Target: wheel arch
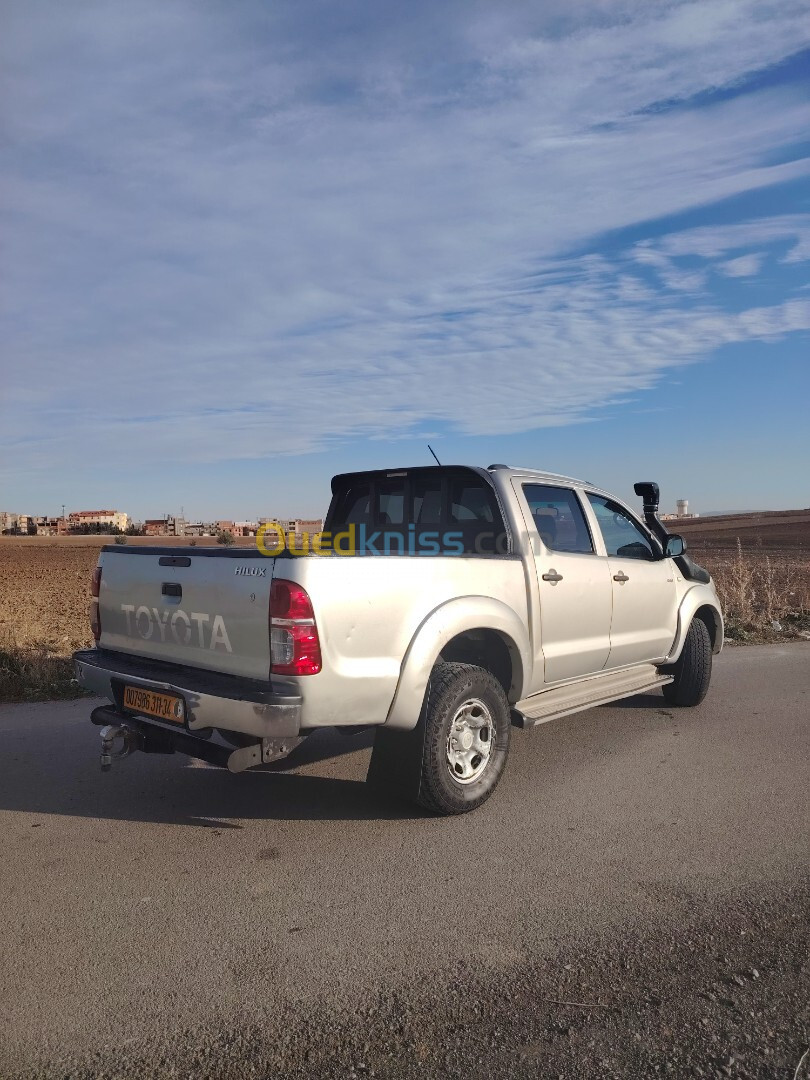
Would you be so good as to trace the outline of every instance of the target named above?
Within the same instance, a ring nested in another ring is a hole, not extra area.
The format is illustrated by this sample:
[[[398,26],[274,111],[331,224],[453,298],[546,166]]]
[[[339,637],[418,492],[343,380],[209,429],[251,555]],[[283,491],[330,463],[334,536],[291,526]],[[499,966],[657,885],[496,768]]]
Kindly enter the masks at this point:
[[[511,704],[520,699],[530,666],[530,652],[527,633],[517,614],[505,604],[491,597],[460,597],[440,606],[425,619],[414,635],[404,658],[395,694],[384,727],[406,730],[413,728],[418,720],[429,678],[436,663],[440,661],[470,663],[488,670],[501,684]]]
[[[518,700],[520,687],[522,683],[522,662],[513,641],[500,631],[484,627],[478,627],[461,632],[447,642],[438,655],[437,662],[455,662],[472,664],[490,672],[499,682],[508,698]]]
[[[692,618],[701,620],[706,625],[711,641],[713,653],[719,653],[722,647],[723,639],[723,625],[722,618],[718,609],[710,604],[702,604],[694,613]]]
[[[724,623],[717,596],[713,588],[709,586],[698,585],[688,591],[683,600],[679,612],[677,634],[666,663],[670,664],[677,660],[681,653],[690,624],[696,617],[706,625],[712,645],[712,652],[716,654],[722,650],[724,639]]]

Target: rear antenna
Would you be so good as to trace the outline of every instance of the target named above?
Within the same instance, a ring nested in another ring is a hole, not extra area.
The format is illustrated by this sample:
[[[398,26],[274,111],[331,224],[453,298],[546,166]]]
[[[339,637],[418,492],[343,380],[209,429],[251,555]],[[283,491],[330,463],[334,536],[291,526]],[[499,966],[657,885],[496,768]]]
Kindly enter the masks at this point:
[[[436,461],[437,465],[441,466],[441,463],[430,445],[431,444],[428,444],[428,448],[433,457]]]

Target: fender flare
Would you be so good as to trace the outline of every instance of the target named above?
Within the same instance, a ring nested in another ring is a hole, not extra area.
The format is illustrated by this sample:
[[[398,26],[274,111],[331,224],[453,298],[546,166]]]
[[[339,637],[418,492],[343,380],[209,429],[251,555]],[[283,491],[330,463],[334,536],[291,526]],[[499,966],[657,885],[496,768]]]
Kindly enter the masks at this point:
[[[664,663],[669,664],[674,663],[680,656],[689,627],[697,612],[701,611],[701,617],[712,618],[715,628],[710,627],[714,653],[720,653],[724,640],[724,623],[716,593],[712,587],[700,584],[690,588],[683,598],[678,613],[678,622],[676,636],[671,649]]]
[[[418,627],[405,653],[395,693],[384,726],[389,729],[412,730],[417,724],[431,672],[443,647],[458,634],[473,630],[489,630],[500,634],[509,650],[513,667],[513,685],[521,696],[525,678],[531,670],[531,650],[526,629],[516,612],[504,603],[489,596],[466,596],[450,600],[433,610]]]

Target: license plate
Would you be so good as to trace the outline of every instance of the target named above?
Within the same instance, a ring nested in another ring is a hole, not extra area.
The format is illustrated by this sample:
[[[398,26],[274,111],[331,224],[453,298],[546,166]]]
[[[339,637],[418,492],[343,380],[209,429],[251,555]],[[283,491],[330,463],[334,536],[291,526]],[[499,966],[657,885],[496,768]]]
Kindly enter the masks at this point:
[[[124,691],[124,708],[137,713],[149,715],[165,721],[180,723],[184,723],[184,702],[182,698],[170,694],[129,686],[125,686]]]

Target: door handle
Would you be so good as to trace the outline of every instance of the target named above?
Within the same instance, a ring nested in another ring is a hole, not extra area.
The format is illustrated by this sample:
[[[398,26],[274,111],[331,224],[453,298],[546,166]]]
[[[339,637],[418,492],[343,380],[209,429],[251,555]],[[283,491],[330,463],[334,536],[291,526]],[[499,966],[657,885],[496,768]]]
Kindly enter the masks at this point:
[[[563,575],[558,574],[555,569],[552,569],[542,575],[542,579],[551,583],[554,585],[563,579]]]
[[[623,584],[624,583],[630,580],[629,576],[625,575],[623,571],[618,574],[613,575],[613,580]]]

